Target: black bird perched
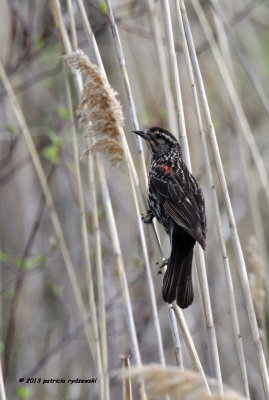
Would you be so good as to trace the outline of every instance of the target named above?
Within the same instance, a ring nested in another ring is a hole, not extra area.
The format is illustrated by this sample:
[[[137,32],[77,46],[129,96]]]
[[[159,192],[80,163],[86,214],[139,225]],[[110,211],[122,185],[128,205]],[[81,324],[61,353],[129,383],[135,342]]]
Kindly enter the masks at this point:
[[[163,282],[162,294],[165,302],[172,303],[175,299],[180,308],[186,308],[193,302],[192,271],[193,248],[197,240],[204,250],[206,245],[206,220],[204,199],[202,192],[194,178],[183,161],[181,147],[175,137],[169,132],[161,128],[155,127],[141,131],[132,131],[147,141],[150,145],[152,152],[152,158],[149,170],[148,205],[148,215],[143,218],[145,223],[151,222],[154,217],[163,225],[167,233],[170,237],[171,245],[171,252]]]

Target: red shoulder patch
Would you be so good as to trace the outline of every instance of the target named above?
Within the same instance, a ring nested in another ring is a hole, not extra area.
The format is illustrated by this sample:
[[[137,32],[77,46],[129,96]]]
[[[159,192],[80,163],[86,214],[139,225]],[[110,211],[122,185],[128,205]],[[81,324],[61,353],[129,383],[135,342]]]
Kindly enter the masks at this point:
[[[169,174],[171,174],[171,168],[168,166],[164,164],[160,164],[162,165],[157,165],[156,168],[160,169]]]

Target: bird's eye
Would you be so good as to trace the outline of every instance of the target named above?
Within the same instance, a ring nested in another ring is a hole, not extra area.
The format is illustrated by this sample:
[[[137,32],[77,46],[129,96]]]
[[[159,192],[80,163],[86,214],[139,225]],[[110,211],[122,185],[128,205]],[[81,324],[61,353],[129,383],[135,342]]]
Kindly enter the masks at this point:
[[[158,139],[160,139],[161,138],[161,134],[157,134],[154,136]]]

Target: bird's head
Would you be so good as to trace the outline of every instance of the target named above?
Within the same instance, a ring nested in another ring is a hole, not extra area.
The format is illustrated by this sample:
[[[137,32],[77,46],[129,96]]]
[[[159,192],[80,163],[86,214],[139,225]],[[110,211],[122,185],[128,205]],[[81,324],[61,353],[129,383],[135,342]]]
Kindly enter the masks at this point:
[[[151,148],[153,153],[157,153],[161,154],[169,152],[174,149],[178,149],[180,152],[180,146],[178,142],[174,136],[169,132],[161,128],[157,127],[153,127],[148,129],[140,131],[132,131],[135,133],[140,136],[148,142]]]

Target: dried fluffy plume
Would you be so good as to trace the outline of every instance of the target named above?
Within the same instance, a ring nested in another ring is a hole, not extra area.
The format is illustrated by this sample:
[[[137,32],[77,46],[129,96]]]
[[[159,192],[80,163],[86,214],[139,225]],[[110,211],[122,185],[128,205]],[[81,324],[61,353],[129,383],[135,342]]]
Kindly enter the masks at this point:
[[[86,128],[87,133],[96,138],[95,144],[84,151],[83,155],[87,154],[90,152],[104,151],[108,153],[112,164],[116,164],[123,159],[123,149],[119,140],[120,134],[119,130],[123,127],[123,118],[121,106],[116,97],[117,93],[112,89],[99,69],[96,65],[92,64],[88,58],[81,49],[64,56],[64,59],[72,66],[84,74],[85,78],[85,84],[81,96],[77,112],[80,117],[80,122],[82,126]]]
[[[170,400],[231,400],[245,400],[247,399],[229,388],[224,391],[224,395],[215,394],[211,394],[206,390],[204,382],[200,374],[196,372],[188,370],[182,371],[175,367],[168,367],[164,368],[161,366],[156,364],[152,364],[147,366],[143,366],[138,368],[131,368],[130,373],[123,374],[121,370],[118,374],[121,377],[129,375],[137,381],[142,378],[144,380],[146,387],[146,391],[150,399],[158,399],[169,394]],[[208,381],[212,390],[217,387],[216,379],[208,378]]]

